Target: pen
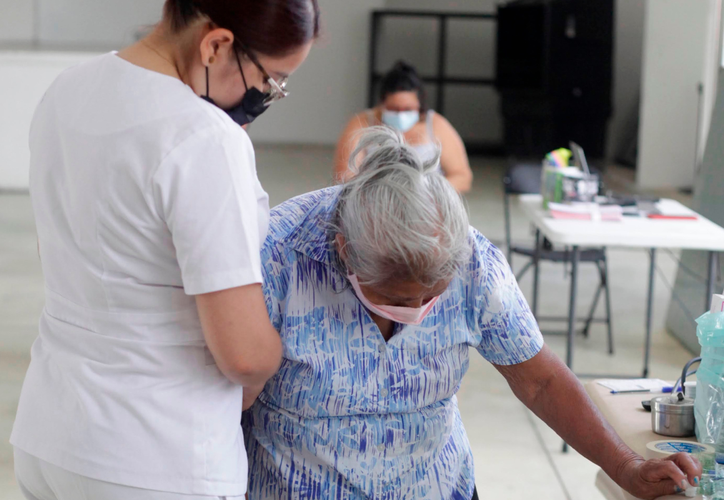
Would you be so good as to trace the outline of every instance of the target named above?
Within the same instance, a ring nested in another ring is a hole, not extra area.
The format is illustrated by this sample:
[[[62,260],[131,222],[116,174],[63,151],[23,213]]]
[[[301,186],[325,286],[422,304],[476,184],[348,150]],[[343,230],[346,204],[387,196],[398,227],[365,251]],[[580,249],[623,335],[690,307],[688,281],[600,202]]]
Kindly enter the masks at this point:
[[[631,389],[629,390],[611,390],[610,393],[613,394],[636,393],[638,393],[651,392],[651,390],[649,389]]]

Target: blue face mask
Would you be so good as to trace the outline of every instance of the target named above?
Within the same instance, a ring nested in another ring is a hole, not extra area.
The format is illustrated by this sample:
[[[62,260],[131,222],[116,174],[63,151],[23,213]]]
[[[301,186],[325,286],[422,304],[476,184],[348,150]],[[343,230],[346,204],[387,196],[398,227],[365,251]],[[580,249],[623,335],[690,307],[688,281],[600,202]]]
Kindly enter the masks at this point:
[[[384,110],[382,114],[382,121],[383,123],[404,133],[410,130],[413,126],[419,122],[420,116],[419,111],[415,110],[398,112],[386,110]]]

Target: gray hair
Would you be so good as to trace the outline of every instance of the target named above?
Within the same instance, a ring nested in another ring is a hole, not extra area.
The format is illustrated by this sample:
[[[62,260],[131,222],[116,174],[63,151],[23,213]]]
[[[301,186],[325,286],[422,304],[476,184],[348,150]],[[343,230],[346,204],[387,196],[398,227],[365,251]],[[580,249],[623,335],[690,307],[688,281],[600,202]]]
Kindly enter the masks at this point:
[[[344,251],[346,270],[357,275],[361,283],[373,286],[378,286],[391,280],[415,281],[428,287],[453,276],[469,259],[471,249],[468,240],[469,223],[466,208],[461,197],[438,170],[440,152],[428,161],[422,161],[416,150],[406,143],[401,133],[386,127],[369,127],[361,132],[358,143],[349,160],[349,167],[356,175],[346,182],[341,189],[333,222],[333,232],[341,234],[345,240]]]

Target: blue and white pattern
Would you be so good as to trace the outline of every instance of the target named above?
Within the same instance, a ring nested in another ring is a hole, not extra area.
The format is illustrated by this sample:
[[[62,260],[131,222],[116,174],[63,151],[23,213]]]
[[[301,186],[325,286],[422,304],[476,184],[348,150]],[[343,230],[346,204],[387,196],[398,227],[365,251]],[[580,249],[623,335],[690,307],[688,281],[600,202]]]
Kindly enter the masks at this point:
[[[466,268],[452,282],[420,326],[401,325],[387,343],[343,275],[334,267],[335,253],[327,233],[339,191],[338,186],[302,195],[272,210],[269,234],[262,251],[265,297],[272,322],[283,340],[284,358],[279,372],[267,383],[256,404],[243,416],[249,461],[249,499],[319,499],[470,500],[474,488],[473,462],[470,446],[460,418],[455,395],[468,368],[468,347],[475,347],[488,361],[500,365],[516,364],[535,356],[544,344],[536,322],[501,252],[477,231],[469,229],[473,254]]]

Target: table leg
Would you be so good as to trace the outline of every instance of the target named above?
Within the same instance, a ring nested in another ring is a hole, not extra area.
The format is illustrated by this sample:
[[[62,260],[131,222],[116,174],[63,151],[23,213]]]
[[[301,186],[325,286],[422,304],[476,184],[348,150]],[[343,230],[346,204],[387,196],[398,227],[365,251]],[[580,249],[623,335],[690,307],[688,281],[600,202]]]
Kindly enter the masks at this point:
[[[655,263],[656,249],[652,248],[650,251],[650,264],[648,290],[647,303],[646,320],[645,343],[643,378],[648,376],[649,367],[650,351],[652,325],[653,305],[654,282],[655,274]]]
[[[573,246],[571,254],[571,278],[569,304],[568,329],[567,337],[566,358],[566,364],[572,371],[573,351],[573,343],[575,334],[576,318],[576,306],[578,267],[580,254],[580,250],[578,246]],[[563,454],[568,452],[568,444],[564,441],[562,449]]]
[[[536,228],[535,237],[535,242],[533,264],[533,289],[532,304],[531,306],[533,315],[537,320],[538,312],[538,299],[539,277],[540,248],[541,246],[540,238],[540,230]]]
[[[566,358],[566,363],[568,367],[572,369],[573,353],[573,345],[575,333],[576,321],[576,306],[578,267],[580,254],[580,250],[578,246],[573,246],[571,254],[571,278],[569,304],[568,329],[567,337]]]
[[[715,288],[717,281],[717,271],[718,255],[715,251],[710,251],[709,254],[708,281],[707,279],[707,294],[705,298],[705,311],[709,310],[711,298],[714,293],[716,293]]]

